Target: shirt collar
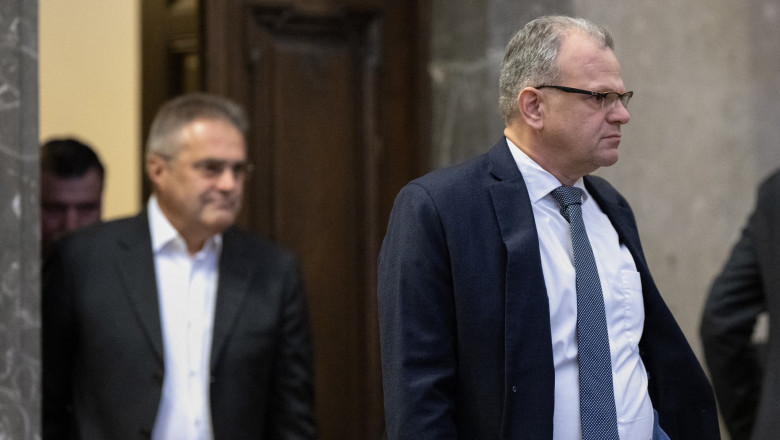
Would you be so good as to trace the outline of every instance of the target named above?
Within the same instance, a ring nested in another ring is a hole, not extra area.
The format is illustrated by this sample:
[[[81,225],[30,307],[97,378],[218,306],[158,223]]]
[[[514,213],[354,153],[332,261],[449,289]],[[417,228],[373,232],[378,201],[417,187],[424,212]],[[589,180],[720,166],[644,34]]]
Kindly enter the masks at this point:
[[[526,185],[532,205],[547,196],[556,188],[562,186],[555,176],[545,170],[532,159],[508,138],[506,138],[509,149],[516,163]],[[590,197],[584,185],[582,177],[575,182],[574,186],[583,190],[584,196],[583,202]]]
[[[168,246],[174,246],[186,252],[186,244],[183,238],[160,209],[158,201],[154,194],[149,199],[147,205],[148,216],[152,243],[152,250],[156,254],[164,248]],[[212,251],[217,252],[221,249],[222,243],[222,234],[217,234],[207,240],[201,252],[206,251],[210,252]]]

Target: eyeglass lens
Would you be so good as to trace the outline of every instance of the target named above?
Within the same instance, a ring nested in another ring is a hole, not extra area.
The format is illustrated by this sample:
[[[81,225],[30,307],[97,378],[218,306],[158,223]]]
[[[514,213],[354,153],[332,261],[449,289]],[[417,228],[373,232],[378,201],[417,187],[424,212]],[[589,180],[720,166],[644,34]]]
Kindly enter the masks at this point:
[[[236,178],[244,178],[251,170],[251,165],[246,162],[237,162],[233,163],[225,161],[215,160],[203,160],[205,161],[196,162],[193,166],[206,177],[212,178],[221,176],[226,168],[230,169],[235,177]]]
[[[610,107],[614,105],[618,99],[619,99],[624,107],[627,107],[633,93],[631,92],[627,92],[623,94],[616,92],[608,92],[604,95],[604,99],[602,102],[603,106],[605,105]]]

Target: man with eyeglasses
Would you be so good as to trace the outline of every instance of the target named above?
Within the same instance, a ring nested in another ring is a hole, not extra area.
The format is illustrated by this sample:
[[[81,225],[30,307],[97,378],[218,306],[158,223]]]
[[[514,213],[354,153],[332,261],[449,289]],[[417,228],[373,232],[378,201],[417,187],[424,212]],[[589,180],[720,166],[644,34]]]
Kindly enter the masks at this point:
[[[529,22],[509,42],[500,72],[500,108],[505,119],[505,134],[490,151],[463,164],[430,173],[405,185],[396,199],[380,254],[378,288],[386,423],[388,439],[532,439],[581,440],[720,439],[712,389],[686,339],[660,295],[647,266],[632,211],[624,198],[605,180],[588,174],[617,161],[622,126],[630,121],[627,106],[634,93],[625,89],[609,31],[586,20],[548,15]]]
[[[234,227],[249,167],[245,141],[247,122],[242,109],[230,100],[201,93],[181,96],[163,105],[152,124],[147,145],[146,170],[154,189],[146,210],[134,217],[105,223],[85,234],[76,232],[56,245],[44,269],[42,306],[43,350],[43,438],[48,439],[128,439],[133,438],[207,440],[212,439],[312,439],[316,436],[313,412],[310,328],[299,266],[290,253]]]

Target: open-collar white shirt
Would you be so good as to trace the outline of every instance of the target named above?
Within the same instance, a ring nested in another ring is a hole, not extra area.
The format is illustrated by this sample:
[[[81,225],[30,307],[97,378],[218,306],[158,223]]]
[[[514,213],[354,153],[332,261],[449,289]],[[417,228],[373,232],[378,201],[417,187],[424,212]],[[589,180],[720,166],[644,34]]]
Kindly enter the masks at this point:
[[[222,236],[217,235],[208,240],[200,251],[193,255],[189,254],[185,241],[160,210],[156,197],[152,196],[148,202],[148,213],[154,259],[164,346],[164,376],[162,396],[152,436],[152,440],[212,440],[212,432],[209,394],[211,345],[213,332],[214,314],[218,277],[218,262],[222,246]]]
[[[582,178],[573,185],[583,190],[582,216],[594,254],[604,297],[609,337],[618,427],[621,440],[648,440],[652,438],[654,416],[647,386],[647,374],[639,353],[638,345],[644,325],[644,311],[641,280],[630,252],[620,241],[614,227],[584,186]],[[576,329],[577,311],[575,274],[570,226],[560,212],[560,207],[550,193],[561,184],[554,176],[542,168],[507,138],[507,143],[526,184],[532,207],[538,236],[543,273],[549,300],[552,343],[555,373],[554,440],[581,440]]]

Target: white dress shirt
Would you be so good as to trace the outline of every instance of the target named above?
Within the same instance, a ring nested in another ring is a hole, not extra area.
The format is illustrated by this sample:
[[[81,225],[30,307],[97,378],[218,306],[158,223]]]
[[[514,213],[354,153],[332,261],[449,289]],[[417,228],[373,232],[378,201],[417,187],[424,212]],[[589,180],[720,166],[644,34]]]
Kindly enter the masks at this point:
[[[209,440],[213,438],[211,423],[209,391],[210,379],[210,360],[218,270],[218,261],[221,249],[221,235],[216,235],[206,242],[202,250],[193,256],[188,253],[184,240],[166,218],[160,209],[156,199],[153,195],[148,202],[148,213],[155,265],[163,338],[165,370],[162,395],[152,436],[152,440]]]
[[[630,252],[619,241],[617,233],[609,220],[589,194],[581,179],[574,185],[584,191],[582,210],[583,219],[594,254],[603,291],[609,338],[618,428],[621,440],[649,440],[652,436],[654,415],[647,387],[647,374],[639,354],[638,343],[642,335],[644,320],[644,312],[641,280]],[[560,207],[549,192],[562,185],[553,175],[543,169],[507,138],[510,150],[522,174],[530,197],[538,235],[543,272],[549,300],[552,343],[555,372],[554,440],[581,440],[576,329],[576,288],[570,225],[560,213]]]

